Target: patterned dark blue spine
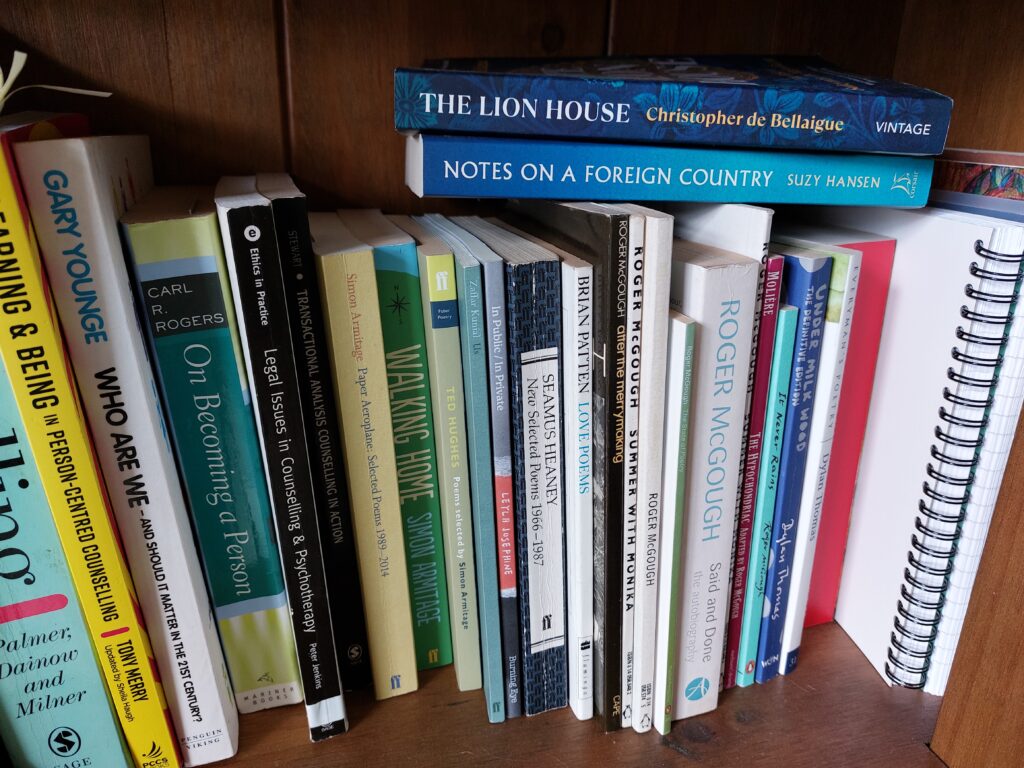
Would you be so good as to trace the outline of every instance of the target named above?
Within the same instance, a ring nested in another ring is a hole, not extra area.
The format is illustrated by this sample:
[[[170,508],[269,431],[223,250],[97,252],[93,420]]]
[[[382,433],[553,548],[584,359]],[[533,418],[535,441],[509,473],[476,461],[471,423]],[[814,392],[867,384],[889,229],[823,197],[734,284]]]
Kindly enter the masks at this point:
[[[565,645],[531,653],[531,629],[529,567],[530,543],[528,522],[524,513],[528,506],[525,475],[525,437],[522,417],[524,404],[521,385],[523,353],[554,347],[559,352],[559,393],[561,389],[561,311],[560,264],[556,260],[518,265],[506,264],[508,332],[513,449],[513,473],[515,492],[517,559],[523,680],[521,686],[524,713],[532,715],[567,705],[567,655]],[[563,577],[561,609],[565,613],[565,583]],[[560,539],[563,552],[565,546],[563,525]],[[560,409],[557,428],[562,429]],[[559,496],[563,493],[561,476]]]
[[[934,92],[894,82],[854,78],[844,87],[809,71],[794,77],[759,70],[753,61],[746,78],[728,78],[719,82],[641,78],[636,79],[557,74],[536,74],[425,69],[400,69],[395,71],[394,96],[396,130],[411,131],[587,138],[615,141],[923,155],[939,155],[944,148],[953,100]],[[660,110],[671,115],[700,115],[699,120],[657,119]],[[590,105],[591,112],[577,111],[570,104]],[[446,99],[438,109],[438,98]]]

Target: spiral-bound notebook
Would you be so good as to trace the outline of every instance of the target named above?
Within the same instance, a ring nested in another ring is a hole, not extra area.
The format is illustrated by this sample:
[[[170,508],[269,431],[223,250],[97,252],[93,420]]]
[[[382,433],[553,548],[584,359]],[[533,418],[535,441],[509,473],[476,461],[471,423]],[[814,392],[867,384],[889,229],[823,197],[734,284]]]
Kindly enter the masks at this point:
[[[976,562],[979,555],[978,532],[964,523],[973,507],[994,503],[1001,471],[1010,442],[996,435],[1014,433],[1014,397],[1019,404],[1022,366],[1010,358],[1021,353],[1012,322],[1024,236],[1024,224],[945,210],[832,209],[823,214],[829,223],[879,232],[897,239],[896,252],[836,614],[839,623],[888,682],[943,693],[944,674],[928,678],[932,664],[941,667],[954,651],[937,642],[943,611],[962,613],[966,598],[951,579],[957,560]]]

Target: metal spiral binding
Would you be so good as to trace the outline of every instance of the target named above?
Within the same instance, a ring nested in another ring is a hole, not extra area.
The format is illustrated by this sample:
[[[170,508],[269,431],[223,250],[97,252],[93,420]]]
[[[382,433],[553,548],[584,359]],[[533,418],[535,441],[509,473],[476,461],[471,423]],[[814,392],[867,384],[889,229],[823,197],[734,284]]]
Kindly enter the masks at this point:
[[[948,382],[941,393],[945,404],[940,407],[922,489],[890,637],[884,673],[893,684],[911,688],[924,688],[963,522],[989,418],[1009,330],[1019,297],[1023,255],[994,252],[977,240],[973,249],[980,259],[971,263],[969,273],[978,283],[965,285],[964,293],[974,306],[963,305],[959,312],[968,325],[956,328],[956,344],[949,353],[955,364],[947,369]]]

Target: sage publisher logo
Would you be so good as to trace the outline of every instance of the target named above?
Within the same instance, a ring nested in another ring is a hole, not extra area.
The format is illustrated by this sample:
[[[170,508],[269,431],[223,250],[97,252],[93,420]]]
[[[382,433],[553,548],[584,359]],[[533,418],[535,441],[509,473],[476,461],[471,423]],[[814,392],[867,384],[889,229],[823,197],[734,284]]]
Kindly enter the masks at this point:
[[[710,681],[705,677],[697,677],[690,681],[686,686],[684,690],[684,696],[689,701],[699,701],[707,694],[710,688]]]
[[[74,730],[68,727],[57,727],[49,735],[47,744],[51,752],[59,757],[70,757],[78,753],[81,747],[81,739],[78,733]]]

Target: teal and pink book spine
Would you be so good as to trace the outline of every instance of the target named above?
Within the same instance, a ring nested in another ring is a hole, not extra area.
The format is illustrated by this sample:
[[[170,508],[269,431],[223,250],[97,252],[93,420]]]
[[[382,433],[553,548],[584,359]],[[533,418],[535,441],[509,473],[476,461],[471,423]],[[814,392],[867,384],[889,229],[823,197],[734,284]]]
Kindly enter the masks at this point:
[[[763,605],[765,605],[765,585],[772,541],[771,537],[789,395],[797,317],[796,307],[786,306],[778,310],[772,341],[773,348],[770,360],[770,376],[758,462],[756,497],[752,519],[749,557],[744,582],[744,600],[742,604],[741,624],[737,636],[737,660],[734,679],[737,686],[745,687],[754,683]]]
[[[88,766],[131,767],[86,628],[52,517],[47,512],[47,502],[4,366],[0,363],[0,735],[14,766]]]
[[[516,198],[557,200],[703,202],[908,207],[923,207],[927,202],[934,162],[929,158],[888,155],[812,153],[604,143],[562,140],[503,138],[478,136],[419,134],[406,138],[406,184],[420,197]]]

